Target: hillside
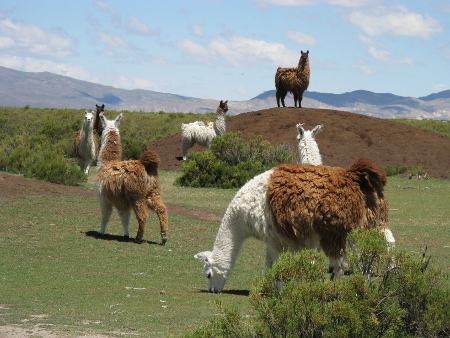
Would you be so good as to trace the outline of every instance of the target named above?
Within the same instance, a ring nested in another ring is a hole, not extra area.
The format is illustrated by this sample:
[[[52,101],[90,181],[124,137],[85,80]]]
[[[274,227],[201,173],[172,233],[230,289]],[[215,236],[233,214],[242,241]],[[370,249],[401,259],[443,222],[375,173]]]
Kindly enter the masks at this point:
[[[229,117],[227,121],[227,130],[232,132],[241,131],[244,137],[248,139],[253,134],[260,134],[273,144],[289,144],[297,149],[296,137],[297,133],[295,125],[300,122],[304,124],[305,129],[311,129],[321,123],[323,128],[316,138],[323,157],[323,164],[346,167],[357,157],[367,157],[373,160],[378,164],[393,167],[400,165],[405,165],[411,168],[421,166],[431,177],[450,179],[450,138],[439,136],[434,133],[425,131],[384,119],[346,112],[326,109],[298,108],[273,108],[265,110],[255,111]],[[157,151],[160,155],[162,162],[160,168],[164,170],[181,170],[181,137],[179,133],[170,137],[157,140],[148,144],[148,149]],[[197,146],[196,150],[202,150]]]

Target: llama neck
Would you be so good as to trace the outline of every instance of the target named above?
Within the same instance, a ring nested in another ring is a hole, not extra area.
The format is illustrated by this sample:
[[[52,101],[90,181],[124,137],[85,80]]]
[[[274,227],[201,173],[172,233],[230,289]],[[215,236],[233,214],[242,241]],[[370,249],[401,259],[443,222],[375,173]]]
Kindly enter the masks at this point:
[[[228,273],[232,270],[234,266],[243,243],[248,236],[243,227],[240,227],[238,222],[232,219],[227,209],[218,232],[215,241],[212,253],[213,255],[214,261],[221,270]]]
[[[99,153],[97,165],[97,172],[105,163],[112,162],[121,161],[122,155],[122,148],[121,143],[120,134],[118,130],[110,130],[108,131],[104,131],[102,135],[102,142],[101,147]]]
[[[303,139],[299,142],[299,146],[300,163],[303,164],[321,165],[322,164],[322,160],[317,143],[310,137],[308,137]]]
[[[93,124],[91,123],[84,123],[80,132],[80,142],[82,141],[86,141],[92,139],[93,139]]]
[[[216,116],[214,123],[214,129],[216,133],[217,136],[222,136],[226,131],[226,123],[225,114],[223,113],[217,113]]]

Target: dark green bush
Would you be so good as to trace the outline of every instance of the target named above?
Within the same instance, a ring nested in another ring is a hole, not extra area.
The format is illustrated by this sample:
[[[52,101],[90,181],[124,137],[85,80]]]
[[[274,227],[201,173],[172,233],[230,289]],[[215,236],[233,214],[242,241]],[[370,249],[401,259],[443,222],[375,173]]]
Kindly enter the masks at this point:
[[[280,163],[292,162],[292,150],[289,146],[281,145],[275,147],[258,135],[252,135],[250,142],[243,142],[241,132],[237,133],[226,133],[221,137],[214,138],[210,150],[202,152],[195,152],[188,154],[187,159],[182,165],[183,175],[177,179],[176,184],[183,186],[200,187],[236,188],[240,187],[256,175],[265,171]]]
[[[353,232],[349,237],[350,244],[347,253],[349,270],[354,272],[336,281],[329,281],[328,261],[324,255],[308,249],[296,254],[283,253],[264,277],[256,281],[250,293],[250,299],[257,317],[250,322],[242,322],[242,317],[231,310],[222,309],[222,315],[218,318],[212,319],[210,323],[194,331],[189,337],[213,337],[216,331],[219,337],[225,337],[225,332],[232,332],[234,336],[247,337],[448,337],[450,333],[450,294],[448,277],[430,266],[428,259],[414,257],[405,252],[393,250],[388,251],[382,234],[374,230]]]

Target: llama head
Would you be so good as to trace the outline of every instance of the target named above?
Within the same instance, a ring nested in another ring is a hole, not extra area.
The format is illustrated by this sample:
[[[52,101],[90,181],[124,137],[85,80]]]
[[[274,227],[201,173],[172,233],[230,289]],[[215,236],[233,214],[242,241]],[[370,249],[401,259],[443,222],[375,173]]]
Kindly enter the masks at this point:
[[[92,112],[87,112],[89,111],[85,110],[84,122],[85,124],[89,124],[93,122],[94,118],[94,114],[93,110]]]
[[[205,275],[208,279],[208,291],[216,293],[222,292],[224,286],[229,274],[229,271],[226,271],[220,268],[213,258],[212,252],[208,251],[204,251],[206,252],[201,252],[194,255],[194,258],[198,259],[204,263],[203,271]]]
[[[221,100],[219,106],[224,113],[226,113],[228,110],[227,100],[225,101]]]
[[[115,120],[109,120],[105,117],[104,112],[99,113],[99,117],[102,123],[104,130],[104,132],[108,130],[106,129],[115,129],[117,130],[120,124],[120,122],[123,117],[123,113],[121,113],[117,116]]]
[[[313,130],[309,131],[305,131],[302,124],[299,123],[296,125],[298,133],[297,137],[298,143],[298,147],[300,159],[300,163],[303,164],[322,165],[322,160],[317,143],[315,139],[317,135],[322,128],[322,125],[317,125]]]
[[[103,104],[100,106],[96,104],[97,113],[104,112],[105,105]]]
[[[304,53],[301,49],[301,60],[306,61],[308,59],[309,55],[309,50],[308,50],[305,52]]]

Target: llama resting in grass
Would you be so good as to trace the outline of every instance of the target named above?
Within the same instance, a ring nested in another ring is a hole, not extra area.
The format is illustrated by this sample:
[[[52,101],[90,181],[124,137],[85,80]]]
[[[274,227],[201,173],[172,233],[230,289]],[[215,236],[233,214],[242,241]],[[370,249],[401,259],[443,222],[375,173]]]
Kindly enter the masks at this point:
[[[138,221],[139,226],[136,237],[136,242],[141,243],[143,238],[146,223],[148,216],[148,209],[155,211],[159,219],[162,244],[166,243],[167,239],[168,221],[167,210],[161,196],[161,189],[157,169],[161,159],[155,151],[145,151],[138,160],[121,161],[122,151],[119,129],[118,129],[122,115],[121,113],[114,121],[107,120],[103,113],[99,113],[103,127],[101,146],[97,164],[96,188],[99,199],[102,217],[99,234],[103,236],[114,206],[118,210],[123,228],[125,239],[129,240],[129,224],[132,209]]]
[[[76,132],[74,140],[73,150],[76,157],[81,170],[87,175],[89,174],[90,164],[91,166],[92,161],[96,159],[98,154],[98,141],[96,136],[94,135],[93,130],[94,119],[93,110],[91,113],[86,110],[81,130]]]
[[[299,60],[298,67],[292,68],[284,68],[280,67],[278,68],[275,76],[276,98],[278,107],[280,107],[280,99],[284,108],[285,104],[284,100],[288,92],[292,92],[294,99],[294,106],[297,107],[297,101],[300,108],[304,91],[308,88],[310,80],[309,51],[305,52],[301,51],[301,56]]]
[[[101,112],[104,112],[105,105],[103,104],[100,106],[96,104],[96,116],[95,120],[94,129],[97,133],[98,136],[101,137],[103,129],[103,127],[99,116]]]
[[[204,264],[203,270],[208,280],[208,289],[212,292],[221,292],[228,277],[235,264],[242,245],[247,238],[253,237],[263,241],[266,246],[266,267],[270,268],[281,252],[286,251],[294,252],[309,249],[322,250],[329,259],[333,270],[333,278],[342,277],[344,270],[344,259],[347,236],[352,229],[373,227],[373,218],[378,218],[380,213],[379,199],[384,190],[386,179],[385,172],[369,160],[359,159],[347,168],[308,165],[284,164],[267,171],[255,177],[244,185],[237,193],[226,210],[216,237],[213,250],[198,253],[194,257],[201,260]]]
[[[322,158],[315,138],[321,129],[323,125],[317,125],[314,129],[310,131],[303,128],[302,124],[298,123],[296,126],[298,134],[297,136],[298,144],[298,149],[300,164],[322,165]]]
[[[209,148],[211,145],[213,138],[217,136],[222,136],[226,131],[226,113],[228,109],[227,101],[221,100],[216,111],[215,120],[213,123],[209,122],[197,121],[190,123],[181,125],[182,148],[183,156],[183,160],[186,160],[187,151],[196,144]]]

